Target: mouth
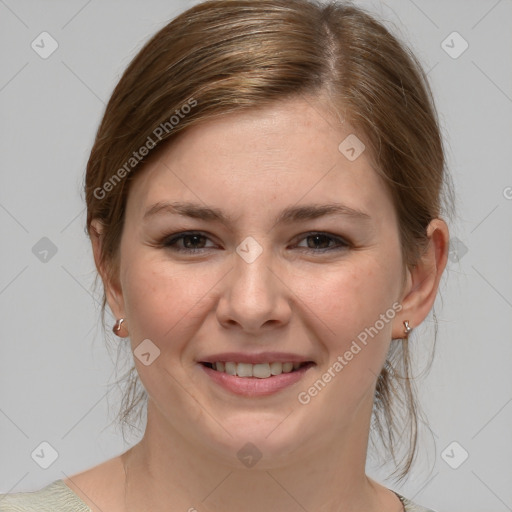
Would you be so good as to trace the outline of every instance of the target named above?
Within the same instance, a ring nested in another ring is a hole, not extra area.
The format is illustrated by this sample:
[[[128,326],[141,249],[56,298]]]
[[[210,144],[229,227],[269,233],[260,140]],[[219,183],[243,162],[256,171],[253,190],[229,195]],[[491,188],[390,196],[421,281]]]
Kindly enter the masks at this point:
[[[246,362],[222,361],[201,361],[198,365],[203,371],[207,378],[209,383],[233,394],[251,398],[273,395],[286,388],[290,388],[304,378],[309,369],[315,367],[316,363],[312,361],[277,361],[252,363]]]
[[[315,364],[313,361],[297,362],[281,362],[277,361],[262,363],[258,363],[254,364],[229,361],[207,362],[204,361],[199,364],[214,371],[243,378],[249,378],[266,379],[285,374],[293,373],[303,369],[309,368]]]

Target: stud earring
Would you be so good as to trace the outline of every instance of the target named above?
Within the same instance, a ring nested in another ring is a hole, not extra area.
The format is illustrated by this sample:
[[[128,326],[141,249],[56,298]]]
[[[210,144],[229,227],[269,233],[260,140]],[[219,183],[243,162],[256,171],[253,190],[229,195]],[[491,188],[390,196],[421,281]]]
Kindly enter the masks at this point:
[[[121,329],[123,329],[123,326],[124,318],[120,318],[122,319],[117,319],[115,324],[112,329],[114,333],[115,334],[120,337],[125,337],[128,335],[124,336],[121,333]],[[127,333],[126,327],[124,327],[124,329],[126,332]]]
[[[404,326],[404,328],[405,338],[408,339],[410,332],[413,330],[411,326],[410,328],[409,322],[407,320],[403,322]]]

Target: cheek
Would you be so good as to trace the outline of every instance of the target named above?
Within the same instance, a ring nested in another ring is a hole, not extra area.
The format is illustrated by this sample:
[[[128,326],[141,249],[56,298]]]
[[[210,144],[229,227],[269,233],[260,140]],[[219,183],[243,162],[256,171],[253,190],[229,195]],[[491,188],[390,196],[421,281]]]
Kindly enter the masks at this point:
[[[339,402],[346,402],[347,408],[351,403],[355,404],[372,385],[380,372],[390,345],[393,321],[400,306],[396,301],[400,276],[399,260],[391,258],[382,258],[382,252],[379,258],[371,254],[359,255],[358,263],[331,273],[322,279],[311,296],[309,305],[318,315],[317,325],[325,335],[321,339],[327,354],[326,369],[336,374],[335,382],[332,388]],[[326,400],[331,396],[328,392],[322,400]],[[338,362],[337,366],[333,369],[334,362]],[[347,395],[347,388],[352,391]],[[328,374],[325,379],[331,379]]]
[[[130,334],[134,347],[147,338],[157,345],[161,351],[180,349],[180,343],[184,345],[193,329],[199,311],[203,311],[208,301],[208,292],[215,284],[212,274],[195,266],[186,266],[180,268],[167,261],[139,255],[131,255],[129,267],[122,274],[122,283],[125,306],[130,328]]]
[[[374,324],[377,319],[390,308],[398,295],[398,279],[397,270],[383,264],[371,257],[360,259],[357,265],[349,266],[332,271],[318,279],[307,288],[302,289],[301,293],[305,301],[334,333],[338,338],[345,339],[352,338],[367,327]]]
[[[327,357],[322,362],[322,375],[314,375],[303,389],[301,397],[313,400],[317,407],[331,410],[331,416],[341,423],[345,422],[347,411],[354,411],[357,406],[372,389],[385,361],[391,340],[392,322],[400,305],[395,302],[397,295],[397,267],[369,257],[358,259],[359,264],[332,272],[322,278],[310,293],[307,304],[315,314],[313,330],[324,348]],[[308,297],[303,289],[303,296]]]
[[[205,308],[212,307],[208,298],[208,291],[212,289],[217,281],[212,274],[193,266],[177,269],[177,266],[170,263],[132,256],[129,266],[122,275],[122,282],[126,313],[129,323],[131,345],[134,352],[134,362],[141,381],[148,394],[159,403],[166,401],[189,411],[190,416],[195,416],[197,412],[189,402],[187,395],[179,392],[185,384],[176,361],[187,358],[187,344],[196,335],[205,317]],[[137,347],[147,338],[158,348],[159,352],[150,345],[153,354],[159,354],[147,365],[137,357],[139,353]],[[185,363],[190,364],[190,358]]]

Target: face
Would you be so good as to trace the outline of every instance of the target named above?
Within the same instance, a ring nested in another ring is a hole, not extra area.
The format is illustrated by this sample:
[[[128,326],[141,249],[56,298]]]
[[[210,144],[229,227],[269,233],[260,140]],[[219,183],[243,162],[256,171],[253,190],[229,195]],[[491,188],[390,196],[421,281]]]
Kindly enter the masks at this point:
[[[277,460],[300,447],[312,452],[361,427],[361,411],[371,409],[376,377],[380,373],[392,337],[401,337],[403,327],[396,317],[400,307],[403,271],[397,220],[391,198],[365,150],[353,161],[337,148],[347,136],[356,132],[349,125],[337,123],[319,103],[295,99],[261,110],[231,115],[194,127],[150,162],[133,181],[128,198],[120,252],[119,285],[108,298],[114,313],[126,319],[137,369],[150,398],[151,421],[195,443],[206,452],[231,459],[249,441]],[[253,372],[254,377],[232,376],[235,367],[237,373]],[[181,203],[183,207],[172,210],[170,203]],[[289,373],[289,362],[297,364]]]

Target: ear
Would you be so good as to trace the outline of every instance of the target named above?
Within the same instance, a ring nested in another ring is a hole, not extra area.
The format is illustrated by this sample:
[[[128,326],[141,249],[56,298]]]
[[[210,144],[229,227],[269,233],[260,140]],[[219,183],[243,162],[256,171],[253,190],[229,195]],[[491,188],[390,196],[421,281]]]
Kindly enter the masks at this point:
[[[117,319],[121,318],[125,318],[125,314],[124,301],[121,287],[119,281],[119,276],[110,276],[105,263],[101,261],[101,252],[103,241],[103,225],[99,219],[92,219],[89,233],[91,240],[96,267],[102,279],[103,284],[108,304],[114,315]]]
[[[449,231],[445,222],[441,219],[433,219],[427,228],[428,245],[425,251],[415,266],[407,271],[407,278],[401,303],[403,308],[394,320],[392,338],[404,338],[404,327],[403,323],[406,319],[412,328],[416,327],[424,321],[434,304],[442,274],[446,266],[449,246]]]

